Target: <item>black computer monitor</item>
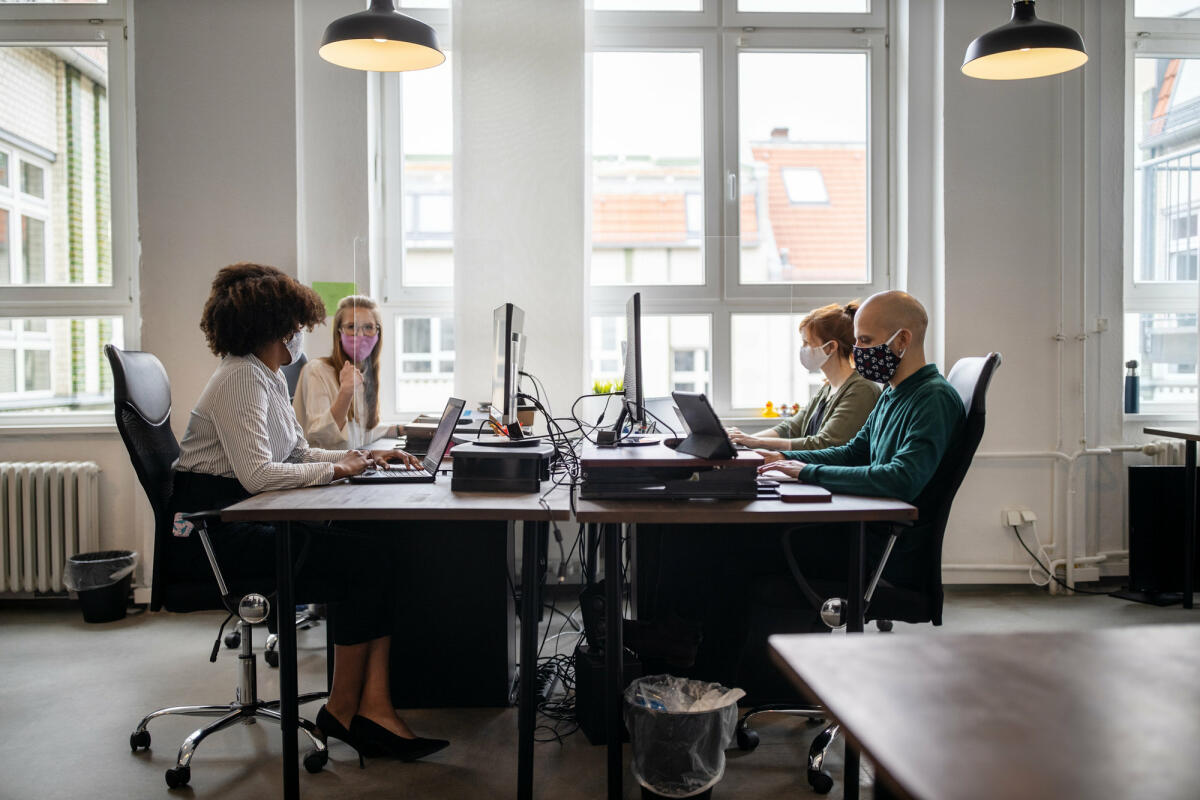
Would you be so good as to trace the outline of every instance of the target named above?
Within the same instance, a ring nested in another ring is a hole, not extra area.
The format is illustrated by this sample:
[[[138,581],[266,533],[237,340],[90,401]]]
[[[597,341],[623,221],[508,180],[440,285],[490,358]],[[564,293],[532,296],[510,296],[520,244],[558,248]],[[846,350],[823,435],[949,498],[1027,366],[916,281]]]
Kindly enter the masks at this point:
[[[634,432],[638,432],[646,420],[643,384],[641,322],[641,302],[640,293],[634,293],[626,304],[626,324],[627,330],[624,367],[622,408],[614,429],[619,437],[626,422],[630,423]]]
[[[501,425],[509,425],[517,420],[517,397],[520,365],[523,360],[524,341],[523,328],[524,312],[512,303],[507,303],[494,310],[493,366],[492,393],[490,414],[493,421]]]

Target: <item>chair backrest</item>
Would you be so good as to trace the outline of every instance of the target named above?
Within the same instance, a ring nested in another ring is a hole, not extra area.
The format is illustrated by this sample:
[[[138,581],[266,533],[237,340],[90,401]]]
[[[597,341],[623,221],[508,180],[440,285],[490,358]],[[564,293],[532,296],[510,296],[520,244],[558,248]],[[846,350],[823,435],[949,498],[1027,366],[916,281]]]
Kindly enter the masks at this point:
[[[151,610],[157,610],[162,607],[163,575],[166,548],[162,538],[170,535],[171,524],[170,505],[173,481],[173,465],[181,450],[171,427],[171,397],[168,377],[162,364],[154,355],[145,352],[123,351],[108,343],[103,350],[110,363],[114,382],[114,400],[116,424],[155,516],[155,554],[152,579]]]
[[[294,398],[295,393],[301,371],[308,361],[307,356],[302,352],[299,357],[291,363],[280,368],[286,380],[288,389],[289,399]]]
[[[961,436],[952,449],[945,454],[926,491],[931,493],[918,501],[923,509],[932,509],[921,522],[929,524],[931,556],[930,572],[925,576],[930,593],[932,623],[941,625],[944,595],[941,578],[941,555],[944,536],[953,500],[966,474],[983,435],[986,415],[986,395],[993,375],[1001,362],[1001,354],[993,352],[984,357],[969,357],[958,360],[947,376],[947,380],[960,395],[966,414]]]

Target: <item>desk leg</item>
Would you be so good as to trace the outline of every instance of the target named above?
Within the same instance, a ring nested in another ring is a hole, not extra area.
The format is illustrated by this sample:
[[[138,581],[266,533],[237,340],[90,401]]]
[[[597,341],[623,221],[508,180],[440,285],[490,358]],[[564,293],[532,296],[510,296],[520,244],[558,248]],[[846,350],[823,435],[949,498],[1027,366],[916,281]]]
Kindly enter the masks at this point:
[[[293,575],[291,524],[283,521],[279,526],[276,535],[276,559],[278,638],[280,689],[280,724],[282,740],[283,797],[287,800],[299,800],[298,770],[298,683],[296,657],[296,630],[294,622],[295,603],[292,583]]]
[[[534,695],[534,686],[537,667],[537,637],[540,606],[539,553],[538,542],[547,527],[545,523],[525,522],[522,531],[522,584],[520,626],[520,659],[518,717],[518,800],[531,800],[533,793],[533,756],[536,709]]]
[[[1188,609],[1193,608],[1194,569],[1195,554],[1197,497],[1197,446],[1195,440],[1187,440],[1185,447],[1185,478],[1187,485],[1185,495],[1184,566],[1183,608]]]
[[[855,525],[851,538],[847,597],[848,603],[847,633],[862,633],[864,629],[864,587],[863,582],[865,551],[865,522],[860,522]],[[847,739],[845,746],[845,762],[843,780],[844,785],[843,794],[844,800],[859,800],[859,771],[860,757],[858,752]]]
[[[622,627],[621,526],[617,524],[605,526],[603,532],[605,551],[606,622],[604,711],[606,722],[607,758],[607,795],[610,800],[620,800],[623,795],[623,753],[620,705],[623,686],[623,632]]]
[[[333,622],[327,608],[325,623],[326,633],[327,665],[327,692],[332,692],[333,679],[334,675],[334,660],[335,652]]]

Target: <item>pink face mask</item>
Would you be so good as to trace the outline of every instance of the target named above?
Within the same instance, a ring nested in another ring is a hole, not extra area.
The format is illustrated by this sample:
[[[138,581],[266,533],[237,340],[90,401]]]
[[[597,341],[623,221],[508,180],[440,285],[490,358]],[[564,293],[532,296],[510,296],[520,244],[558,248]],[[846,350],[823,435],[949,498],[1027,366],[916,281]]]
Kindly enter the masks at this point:
[[[368,358],[374,349],[378,341],[378,335],[368,336],[355,336],[342,332],[340,336],[340,342],[345,353],[355,362],[361,362]]]

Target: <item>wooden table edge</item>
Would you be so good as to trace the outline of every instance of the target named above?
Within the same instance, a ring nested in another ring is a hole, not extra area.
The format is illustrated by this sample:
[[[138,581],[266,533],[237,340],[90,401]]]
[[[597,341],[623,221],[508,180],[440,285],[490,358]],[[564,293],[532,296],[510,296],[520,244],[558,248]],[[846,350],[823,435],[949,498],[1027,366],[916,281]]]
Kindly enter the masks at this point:
[[[824,709],[829,720],[837,722],[846,741],[858,749],[859,753],[868,756],[875,768],[875,781],[885,780],[894,797],[906,800],[920,800],[899,782],[885,764],[881,763],[874,753],[867,749],[857,735],[851,731],[837,713],[810,688],[807,683],[792,667],[785,657],[772,645],[768,649],[772,659],[808,701],[820,706]],[[844,782],[848,778],[843,773],[843,792]]]
[[[347,508],[334,510],[310,509],[251,509],[239,510],[234,506],[222,511],[221,520],[225,522],[383,521],[530,521],[559,522],[570,521],[571,515],[568,509],[556,509],[549,512],[543,509],[496,510],[460,508],[412,509]]]

